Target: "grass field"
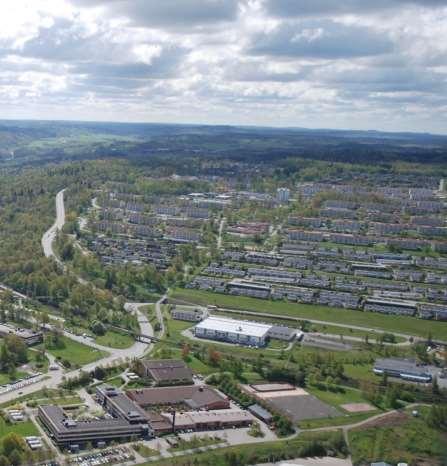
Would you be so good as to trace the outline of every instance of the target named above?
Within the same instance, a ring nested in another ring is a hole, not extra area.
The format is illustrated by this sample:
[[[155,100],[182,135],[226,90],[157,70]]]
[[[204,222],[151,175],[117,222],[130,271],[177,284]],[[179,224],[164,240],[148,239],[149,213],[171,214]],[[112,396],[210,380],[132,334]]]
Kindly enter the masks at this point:
[[[9,433],[13,432],[23,437],[28,436],[32,436],[39,435],[38,429],[32,421],[27,421],[9,424],[4,420],[0,417],[0,439]]]
[[[104,335],[96,337],[95,342],[101,345],[113,348],[122,349],[128,348],[134,344],[134,339],[130,335],[116,331],[108,330]]]
[[[350,424],[354,424],[365,420],[377,414],[378,414],[377,410],[365,413],[359,413],[329,418],[325,418],[306,420],[300,421],[298,425],[300,429],[315,429],[323,427],[334,426],[341,426]]]
[[[346,387],[342,387],[341,391],[322,390],[312,386],[306,388],[306,390],[312,394],[326,403],[336,407],[341,410],[340,405],[351,403],[366,403],[368,402],[363,396],[361,391],[356,389]]]
[[[47,351],[57,358],[69,361],[74,366],[81,366],[93,362],[107,355],[105,352],[96,349],[73,340],[63,335],[62,340],[64,343],[65,347],[60,349],[56,348],[48,348]]]
[[[228,308],[255,311],[306,319],[310,319],[383,330],[389,332],[397,332],[417,336],[426,337],[431,333],[433,338],[447,341],[447,322],[438,322],[419,319],[411,317],[401,316],[383,315],[378,313],[366,312],[336,308],[331,308],[326,306],[299,304],[220,294],[205,291],[176,288],[169,297],[176,299],[203,305],[211,304]]]
[[[0,385],[2,385],[10,383],[22,378],[27,375],[28,375],[26,372],[22,371],[17,371],[15,377],[14,376],[12,380],[9,375],[4,373],[0,373]]]
[[[392,425],[388,425],[354,429],[349,432],[349,442],[351,446],[353,465],[370,463],[376,461],[383,461],[393,464],[404,462],[410,464],[439,465],[447,453],[447,435],[433,429],[428,426],[423,418],[410,417]]]
[[[350,378],[355,380],[376,381],[380,380],[380,377],[373,373],[373,364],[364,364],[360,365],[346,364],[344,366],[345,374]]]

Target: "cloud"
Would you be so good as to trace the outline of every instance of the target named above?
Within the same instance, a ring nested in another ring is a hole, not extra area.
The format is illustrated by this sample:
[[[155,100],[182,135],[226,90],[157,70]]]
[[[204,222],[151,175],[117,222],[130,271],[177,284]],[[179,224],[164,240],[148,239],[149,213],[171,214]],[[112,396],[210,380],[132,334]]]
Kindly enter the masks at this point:
[[[169,28],[178,27],[183,28],[207,25],[216,23],[232,21],[236,19],[238,10],[238,0],[232,0],[118,0],[73,0],[74,4],[86,7],[97,6],[105,7],[107,14],[111,16],[128,18],[135,25],[140,26]]]
[[[346,14],[364,14],[386,10],[416,6],[427,8],[438,8],[447,6],[445,0],[344,0],[265,0],[264,4],[268,13],[275,16],[286,18],[308,16],[324,16]]]
[[[247,52],[254,55],[265,55],[281,57],[304,57],[309,58],[332,59],[378,55],[393,51],[393,43],[388,37],[368,28],[345,25],[327,20],[316,20],[318,21],[290,22],[284,23],[272,31],[262,32],[253,37],[249,46]]]
[[[83,0],[14,0],[13,4],[0,3],[0,106],[3,117],[87,119],[276,125],[322,127],[339,127],[445,131],[447,123],[447,10],[445,0]]]

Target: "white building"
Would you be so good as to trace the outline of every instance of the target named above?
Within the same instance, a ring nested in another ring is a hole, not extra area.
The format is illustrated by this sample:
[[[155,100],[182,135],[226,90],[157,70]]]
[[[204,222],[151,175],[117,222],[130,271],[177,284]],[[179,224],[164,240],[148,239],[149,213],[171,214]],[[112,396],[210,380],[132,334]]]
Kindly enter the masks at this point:
[[[253,322],[236,320],[228,318],[212,317],[208,317],[194,327],[194,333],[196,337],[233,343],[260,347],[266,345],[269,331],[272,326],[270,325]]]
[[[281,203],[286,203],[289,201],[290,195],[290,190],[287,188],[278,188],[277,191],[277,201]]]
[[[441,179],[439,185],[439,191],[444,192],[447,190],[446,187],[447,187],[446,182],[446,180],[445,179]]]

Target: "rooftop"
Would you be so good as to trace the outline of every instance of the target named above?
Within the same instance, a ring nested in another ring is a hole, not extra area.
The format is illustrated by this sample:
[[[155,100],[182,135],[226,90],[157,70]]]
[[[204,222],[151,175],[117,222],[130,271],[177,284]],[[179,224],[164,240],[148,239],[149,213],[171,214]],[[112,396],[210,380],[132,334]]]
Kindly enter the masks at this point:
[[[244,334],[259,337],[264,337],[272,326],[270,325],[247,321],[242,321],[228,318],[214,317],[209,317],[195,326],[198,328],[207,329],[222,332],[226,332],[238,334]]]

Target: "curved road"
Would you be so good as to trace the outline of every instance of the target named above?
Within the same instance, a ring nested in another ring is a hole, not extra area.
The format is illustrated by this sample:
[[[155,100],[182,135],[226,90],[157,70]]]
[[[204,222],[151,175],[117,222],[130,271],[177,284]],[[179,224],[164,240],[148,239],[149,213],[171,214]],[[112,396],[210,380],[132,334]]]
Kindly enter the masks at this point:
[[[42,246],[44,254],[47,258],[53,257],[60,266],[65,267],[61,260],[55,255],[53,248],[53,242],[56,236],[57,232],[61,230],[65,223],[64,192],[65,188],[57,193],[55,201],[56,211],[56,219],[53,225],[44,234],[41,241]]]

